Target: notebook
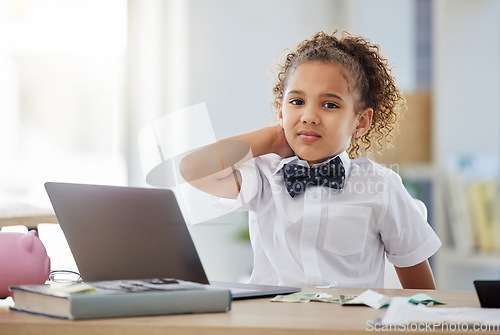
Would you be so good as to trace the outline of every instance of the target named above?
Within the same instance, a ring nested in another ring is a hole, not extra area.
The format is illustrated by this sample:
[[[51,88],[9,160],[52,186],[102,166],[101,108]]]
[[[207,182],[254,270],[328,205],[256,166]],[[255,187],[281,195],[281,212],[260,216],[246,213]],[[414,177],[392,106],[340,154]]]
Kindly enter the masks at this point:
[[[500,308],[500,280],[474,280],[474,284],[477,295],[481,305],[481,307],[486,308]]]
[[[96,281],[122,279],[163,278],[173,278],[230,288],[234,299],[270,296],[298,292],[300,288],[290,287],[209,281],[187,227],[173,191],[166,189],[47,182],[45,187],[60,225],[73,255],[83,281]]]

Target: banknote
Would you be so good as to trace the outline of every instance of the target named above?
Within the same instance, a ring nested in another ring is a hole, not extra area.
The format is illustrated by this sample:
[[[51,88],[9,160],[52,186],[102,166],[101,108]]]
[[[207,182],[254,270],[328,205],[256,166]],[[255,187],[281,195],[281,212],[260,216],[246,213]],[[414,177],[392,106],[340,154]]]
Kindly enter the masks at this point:
[[[349,302],[358,296],[359,295],[346,294],[348,295],[341,294],[339,296],[341,306],[342,305],[346,305],[351,303]]]
[[[331,295],[327,293],[320,293],[322,292],[314,293],[304,293],[300,292],[284,295],[278,295],[270,301],[277,302],[308,302],[313,301],[330,303],[334,303],[343,304],[356,297],[358,295]]]
[[[310,302],[314,297],[317,293],[305,293],[297,292],[299,293],[295,293],[284,295],[278,295],[272,299],[271,300],[271,301],[276,302]]]
[[[315,301],[331,303],[340,303],[340,299],[339,296],[334,296],[327,293],[317,293],[313,299],[310,300]]]

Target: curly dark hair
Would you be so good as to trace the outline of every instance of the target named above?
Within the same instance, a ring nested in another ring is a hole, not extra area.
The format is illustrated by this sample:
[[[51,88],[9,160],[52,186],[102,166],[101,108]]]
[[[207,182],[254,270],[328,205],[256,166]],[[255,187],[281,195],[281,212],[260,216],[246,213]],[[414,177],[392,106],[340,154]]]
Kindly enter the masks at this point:
[[[404,106],[404,99],[396,85],[387,61],[380,53],[380,47],[372,43],[365,38],[344,32],[337,37],[339,31],[335,31],[330,35],[323,32],[316,33],[311,39],[300,42],[295,51],[287,53],[283,63],[278,65],[277,81],[273,89],[274,98],[273,105],[276,111],[282,103],[284,91],[288,79],[295,68],[304,61],[323,61],[341,65],[346,69],[349,85],[358,96],[358,100],[355,106],[355,113],[359,114],[365,109],[371,107],[374,111],[371,125],[369,129],[362,137],[352,138],[348,151],[349,157],[354,158],[358,157],[372,146],[374,140],[381,149],[383,140],[388,143],[393,139],[397,119]]]

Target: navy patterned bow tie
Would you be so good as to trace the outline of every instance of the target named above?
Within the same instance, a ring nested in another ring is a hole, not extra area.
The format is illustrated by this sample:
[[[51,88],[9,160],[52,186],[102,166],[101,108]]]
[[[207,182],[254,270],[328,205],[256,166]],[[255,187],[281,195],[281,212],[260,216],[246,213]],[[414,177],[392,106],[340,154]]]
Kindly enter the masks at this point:
[[[345,179],[345,170],[341,160],[338,156],[326,163],[314,166],[310,168],[295,164],[285,164],[283,169],[284,173],[283,175],[286,188],[291,197],[295,197],[305,190],[306,186],[313,185],[327,186],[331,188],[340,190],[344,187]]]

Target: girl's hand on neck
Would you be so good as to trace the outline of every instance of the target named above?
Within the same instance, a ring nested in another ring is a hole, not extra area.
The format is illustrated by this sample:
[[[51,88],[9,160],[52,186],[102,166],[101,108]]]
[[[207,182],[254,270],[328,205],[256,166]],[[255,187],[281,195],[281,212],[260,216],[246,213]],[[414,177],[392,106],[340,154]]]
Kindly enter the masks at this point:
[[[285,136],[284,129],[279,125],[275,125],[277,126],[271,127],[271,128],[273,132],[273,136],[274,140],[273,147],[274,147],[273,152],[277,154],[281,157],[284,158],[294,156],[295,154],[294,152],[288,143]]]

